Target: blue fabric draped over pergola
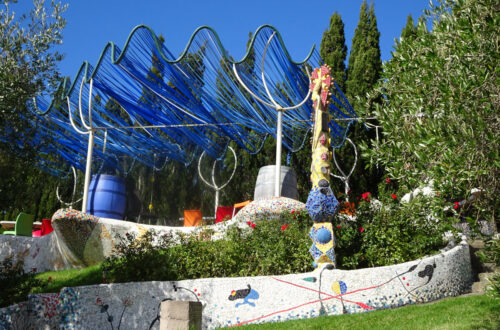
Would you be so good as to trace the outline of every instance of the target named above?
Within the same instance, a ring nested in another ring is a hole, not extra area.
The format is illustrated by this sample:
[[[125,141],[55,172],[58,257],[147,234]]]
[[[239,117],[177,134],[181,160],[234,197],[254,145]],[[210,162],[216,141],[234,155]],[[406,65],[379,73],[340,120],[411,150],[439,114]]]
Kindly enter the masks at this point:
[[[39,97],[31,106],[36,114],[34,121],[39,128],[35,143],[50,137],[52,142],[41,146],[39,165],[57,175],[63,162],[84,170],[88,139],[84,133],[90,125],[94,132],[94,160],[122,170],[123,158],[134,159],[152,167],[158,167],[160,162],[173,160],[188,164],[203,151],[215,158],[223,156],[229,142],[233,141],[250,153],[258,153],[267,136],[276,136],[277,110],[256,100],[239,82],[233,71],[233,65],[242,82],[259,98],[269,100],[262,78],[263,76],[272,97],[282,107],[297,105],[306,97],[310,85],[308,73],[323,63],[314,47],[303,62],[292,61],[278,30],[265,24],[254,33],[246,53],[241,60],[234,60],[223,46],[217,34],[209,27],[201,27],[193,33],[184,51],[176,58],[168,48],[168,35],[160,39],[148,26],[137,26],[130,34],[123,48],[111,43],[107,44],[95,66],[83,63],[71,84],[68,79],[63,83],[58,97],[50,102]],[[308,101],[298,108],[283,113],[283,145],[289,152],[295,152],[303,146],[311,126],[312,101]],[[357,116],[337,85],[330,99],[332,147],[342,146],[349,126]],[[75,127],[70,124],[70,114]],[[89,113],[89,98],[92,107]]]

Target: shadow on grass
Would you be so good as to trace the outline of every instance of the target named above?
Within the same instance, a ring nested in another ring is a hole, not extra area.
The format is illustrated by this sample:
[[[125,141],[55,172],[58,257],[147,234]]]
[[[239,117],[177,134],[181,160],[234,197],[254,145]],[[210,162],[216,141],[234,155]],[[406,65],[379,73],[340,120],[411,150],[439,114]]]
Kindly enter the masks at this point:
[[[57,293],[64,287],[71,287],[88,285],[99,284],[103,283],[103,275],[100,265],[96,265],[81,269],[72,269],[61,271],[54,271],[37,274],[36,278],[44,281],[47,285],[32,288],[31,293]]]

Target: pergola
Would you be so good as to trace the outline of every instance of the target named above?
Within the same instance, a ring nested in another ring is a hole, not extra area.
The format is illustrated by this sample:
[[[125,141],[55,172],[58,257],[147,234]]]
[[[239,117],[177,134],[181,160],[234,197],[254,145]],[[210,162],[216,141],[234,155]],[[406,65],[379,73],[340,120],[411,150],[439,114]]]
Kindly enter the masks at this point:
[[[257,153],[269,134],[277,139],[275,196],[279,196],[281,153],[282,146],[292,153],[304,146],[311,124],[312,103],[309,99],[309,72],[323,63],[314,47],[304,61],[298,62],[292,60],[278,31],[273,26],[265,25],[258,28],[249,43],[246,54],[238,61],[231,57],[212,28],[205,26],[198,28],[192,35],[182,53],[177,58],[167,49],[168,39],[159,38],[149,27],[142,25],[133,29],[122,49],[111,42],[107,43],[95,67],[84,61],[72,83],[64,81],[60,95],[50,103],[42,98],[37,98],[34,103],[40,140],[51,136],[56,143],[42,147],[38,165],[56,175],[59,160],[86,172],[82,212],[86,210],[92,160],[97,159],[122,171],[118,157],[129,157],[154,168],[161,161],[178,161],[188,165],[202,151],[215,158],[223,157],[229,143],[233,141],[250,153]],[[349,125],[356,119],[356,114],[336,84],[336,89],[332,94],[329,109],[333,119],[330,123],[332,146],[337,148],[343,144]]]

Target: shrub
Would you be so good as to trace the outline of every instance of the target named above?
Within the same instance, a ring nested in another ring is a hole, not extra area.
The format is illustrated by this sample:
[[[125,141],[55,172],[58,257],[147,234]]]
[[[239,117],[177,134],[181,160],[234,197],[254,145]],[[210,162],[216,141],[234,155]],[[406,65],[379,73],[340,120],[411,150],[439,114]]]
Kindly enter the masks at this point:
[[[336,225],[338,267],[348,269],[389,265],[409,261],[434,252],[444,246],[444,232],[453,230],[452,223],[456,220],[450,217],[443,211],[446,202],[439,198],[417,198],[408,203],[400,203],[398,197],[389,186],[381,185],[380,190],[379,200],[374,200],[370,194],[366,193],[360,198],[356,213],[356,221],[339,221]]]
[[[216,241],[205,241],[208,234],[204,232],[200,235],[180,235],[176,237],[159,236],[152,232],[148,232],[139,238],[134,235],[129,234],[116,245],[114,254],[106,259],[102,266],[108,280],[116,282],[134,281],[195,279],[196,278],[274,275],[303,272],[312,270],[312,259],[308,251],[311,244],[308,234],[312,222],[305,211],[301,213],[295,212],[274,221],[261,221],[249,224],[248,228],[241,229],[234,225],[229,228],[225,239]]]
[[[371,148],[364,144],[362,156],[370,159],[372,165],[378,164],[383,165],[390,176],[411,188],[416,188],[424,181],[433,181],[435,186],[443,195],[458,201],[468,198],[472,188],[484,190],[482,196],[473,204],[467,204],[460,208],[460,213],[473,219],[496,220],[499,208],[499,144],[498,133],[500,129],[499,113],[500,107],[499,88],[499,50],[498,39],[500,22],[497,0],[438,0],[419,20],[414,37],[402,41],[395,46],[392,59],[385,64],[379,91],[384,95],[382,104],[372,113],[363,113],[364,116],[376,116],[382,128],[384,138],[375,142]],[[432,21],[432,31],[427,30],[428,21]]]
[[[23,268],[24,264],[23,260],[14,261],[12,255],[4,259],[0,266],[0,307],[8,306],[19,301],[27,300],[27,296],[30,292],[31,288],[37,286],[44,286],[47,282],[35,278],[35,273],[33,272],[26,273]]]

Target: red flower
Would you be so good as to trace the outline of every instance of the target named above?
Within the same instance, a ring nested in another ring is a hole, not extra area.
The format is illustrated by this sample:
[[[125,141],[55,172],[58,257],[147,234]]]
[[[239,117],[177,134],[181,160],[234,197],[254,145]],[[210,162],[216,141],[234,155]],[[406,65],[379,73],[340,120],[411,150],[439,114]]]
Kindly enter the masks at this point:
[[[360,233],[364,232],[364,228],[363,227],[359,227],[358,230]]]
[[[339,225],[337,225],[337,229],[340,229],[342,227]]]
[[[33,272],[37,272],[37,268],[32,268]]]
[[[397,195],[393,194],[391,194],[391,196],[395,201],[397,199]]]
[[[454,202],[454,208],[455,210],[459,208],[460,205],[459,202]]]
[[[50,276],[49,275],[48,280],[52,280],[52,277]]]
[[[292,214],[296,212],[297,211],[293,210],[291,212]]]
[[[388,183],[390,183],[391,182],[390,178],[386,178],[385,182]]]
[[[438,192],[436,192],[436,196],[440,196],[440,193]]]
[[[352,190],[350,190],[346,193],[349,194],[353,193],[352,192]]]
[[[249,226],[253,223],[250,221],[245,222],[248,224],[246,225],[250,225]]]
[[[370,194],[371,196],[370,192],[366,192],[364,193],[363,193],[361,197],[362,197],[363,200],[370,201]]]
[[[290,225],[288,224],[286,225],[282,225],[281,227],[281,231],[283,231]]]
[[[253,222],[250,226],[251,228],[255,228],[256,226],[255,222],[254,224]]]
[[[129,235],[128,231],[125,235],[128,237]]]
[[[96,299],[96,303],[98,306],[102,306],[103,303],[101,299],[99,298]]]

